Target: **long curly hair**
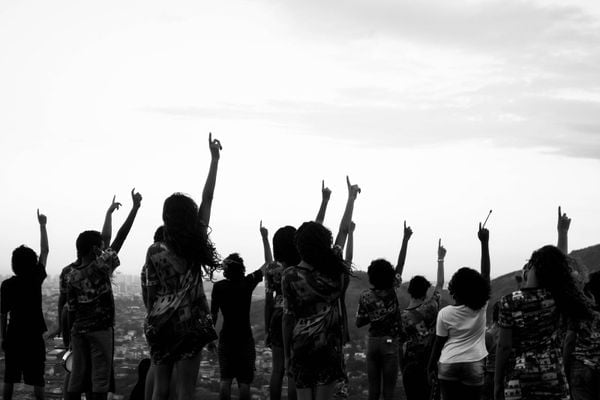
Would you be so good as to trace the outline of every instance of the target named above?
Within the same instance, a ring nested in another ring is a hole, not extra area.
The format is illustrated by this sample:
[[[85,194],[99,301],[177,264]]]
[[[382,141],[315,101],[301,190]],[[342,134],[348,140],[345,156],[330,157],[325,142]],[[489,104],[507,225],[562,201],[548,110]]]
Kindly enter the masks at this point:
[[[583,320],[593,318],[591,302],[586,298],[582,290],[578,285],[572,273],[572,269],[567,258],[562,251],[555,246],[547,245],[533,252],[529,262],[530,266],[534,269],[538,284],[542,288],[549,290],[555,300],[558,310],[564,315],[577,320]]]
[[[325,275],[331,278],[338,278],[344,275],[349,275],[350,271],[348,266],[343,260],[338,253],[336,253],[332,247],[333,241],[332,233],[322,225],[316,222],[310,221],[302,224],[298,229],[295,236],[295,242],[301,259],[315,268]]]
[[[369,282],[375,289],[390,289],[394,287],[395,271],[393,267],[390,262],[384,259],[377,259],[372,261],[367,270]]]
[[[490,296],[490,283],[477,271],[470,268],[464,267],[456,271],[449,283],[448,290],[457,303],[464,305],[475,311],[477,311],[484,307]]]
[[[165,200],[163,208],[164,234],[164,241],[173,252],[187,261],[192,269],[206,275],[211,279],[215,271],[221,268],[219,256],[215,248],[208,235],[208,227],[201,222],[198,217],[198,207],[193,199],[181,193],[175,193]]]

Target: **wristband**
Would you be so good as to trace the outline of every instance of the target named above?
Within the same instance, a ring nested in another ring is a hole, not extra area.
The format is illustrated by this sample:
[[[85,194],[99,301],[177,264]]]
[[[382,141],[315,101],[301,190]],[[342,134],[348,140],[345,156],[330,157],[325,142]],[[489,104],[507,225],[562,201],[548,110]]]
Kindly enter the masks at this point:
[[[442,258],[438,258],[438,260],[436,261],[440,262],[444,262],[444,259]]]

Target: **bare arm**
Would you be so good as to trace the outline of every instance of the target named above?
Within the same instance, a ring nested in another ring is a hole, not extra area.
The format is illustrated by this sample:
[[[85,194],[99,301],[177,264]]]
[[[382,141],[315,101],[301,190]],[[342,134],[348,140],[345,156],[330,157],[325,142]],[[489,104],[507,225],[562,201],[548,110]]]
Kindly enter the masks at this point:
[[[444,345],[449,338],[446,336],[437,336],[436,336],[430,357],[428,361],[427,370],[427,374],[428,378],[436,374],[437,368],[437,364],[439,360]]]
[[[356,226],[354,222],[351,221],[350,226],[348,233],[346,252],[345,257],[345,261],[349,264],[351,265],[353,260],[354,237],[354,231]]]
[[[132,208],[128,216],[119,230],[113,242],[110,247],[117,253],[119,252],[129,233],[135,219],[138,211],[141,205],[142,197],[140,193],[136,193],[135,188],[131,190],[132,204],[133,202]]]
[[[219,307],[218,295],[217,291],[215,291],[213,286],[213,290],[211,296],[211,314],[214,327],[217,324]]]
[[[482,227],[481,223],[479,223],[478,237],[481,243],[481,275],[490,283],[490,264],[489,241],[489,233],[488,229]]]
[[[263,248],[265,263],[268,264],[273,262],[273,257],[270,245],[268,238],[268,232],[267,228],[262,226],[262,219],[260,222],[260,232],[262,240]]]
[[[444,281],[444,262],[445,256],[447,252],[445,248],[441,244],[441,239],[439,239],[438,246],[438,253],[437,251],[438,256],[437,265],[438,263],[437,272],[437,278],[436,289],[441,290],[443,289]]]
[[[351,185],[348,176],[347,179],[348,194],[348,198],[343,216],[340,225],[338,233],[335,240],[335,245],[343,249],[345,244],[349,229],[350,223],[352,220],[352,216],[354,207],[354,203],[356,199],[358,194],[361,190],[358,185]]]
[[[112,236],[112,213],[116,210],[118,210],[121,205],[121,203],[115,201],[117,196],[113,196],[112,202],[108,209],[106,213],[101,235],[105,247],[110,245]]]
[[[291,355],[291,349],[293,337],[293,330],[295,322],[294,317],[286,313],[284,313],[282,322],[283,340],[284,353],[286,364],[289,360]],[[288,369],[288,365],[286,365],[286,369]]]
[[[504,400],[504,374],[510,355],[512,348],[512,328],[506,328],[500,327],[499,335],[496,353],[496,358],[494,382],[494,400]]]
[[[406,225],[406,221],[404,221],[404,229],[402,243],[396,267],[396,274],[401,277],[402,275],[405,264],[407,252],[407,248],[409,240],[413,233],[411,227]]]
[[[320,223],[318,224],[323,224],[326,212],[327,207],[331,194],[331,190],[324,185],[324,180],[322,180],[322,199],[321,203],[315,222]]]
[[[209,132],[209,147],[211,154],[211,161],[207,178],[204,187],[202,195],[202,201],[199,210],[199,218],[202,224],[208,227],[210,222],[212,204],[216,182],[219,158],[220,158],[220,152],[222,148],[220,141],[216,139],[212,140],[212,134]]]
[[[563,346],[563,363],[567,379],[570,384],[570,368],[572,364],[572,359],[575,348],[577,336],[576,332],[572,330],[568,330],[565,336]]]
[[[563,214],[561,211],[561,207],[559,205],[558,210],[558,220],[557,225],[558,237],[558,241],[557,246],[565,255],[568,254],[568,232],[570,225],[572,219],[568,218],[566,213]]]
[[[49,248],[47,231],[46,227],[47,219],[45,215],[39,213],[39,208],[37,211],[37,216],[40,227],[40,248],[39,263],[46,267],[47,258],[49,253]]]

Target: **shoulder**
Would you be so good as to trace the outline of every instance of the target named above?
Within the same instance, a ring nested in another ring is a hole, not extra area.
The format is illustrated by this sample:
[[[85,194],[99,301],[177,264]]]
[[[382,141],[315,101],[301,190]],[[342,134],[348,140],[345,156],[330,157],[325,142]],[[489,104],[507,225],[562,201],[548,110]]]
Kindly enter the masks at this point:
[[[12,285],[14,284],[15,277],[9,277],[11,278],[6,279],[0,284],[0,288],[3,289],[8,288]]]

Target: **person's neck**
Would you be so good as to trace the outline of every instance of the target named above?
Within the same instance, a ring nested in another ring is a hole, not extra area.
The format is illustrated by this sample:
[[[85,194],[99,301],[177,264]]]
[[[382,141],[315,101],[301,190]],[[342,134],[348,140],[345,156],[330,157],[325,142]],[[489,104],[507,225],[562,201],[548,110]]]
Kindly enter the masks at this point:
[[[417,299],[412,297],[411,296],[408,306],[408,308],[411,308],[416,307],[420,305],[425,301],[425,297]]]

